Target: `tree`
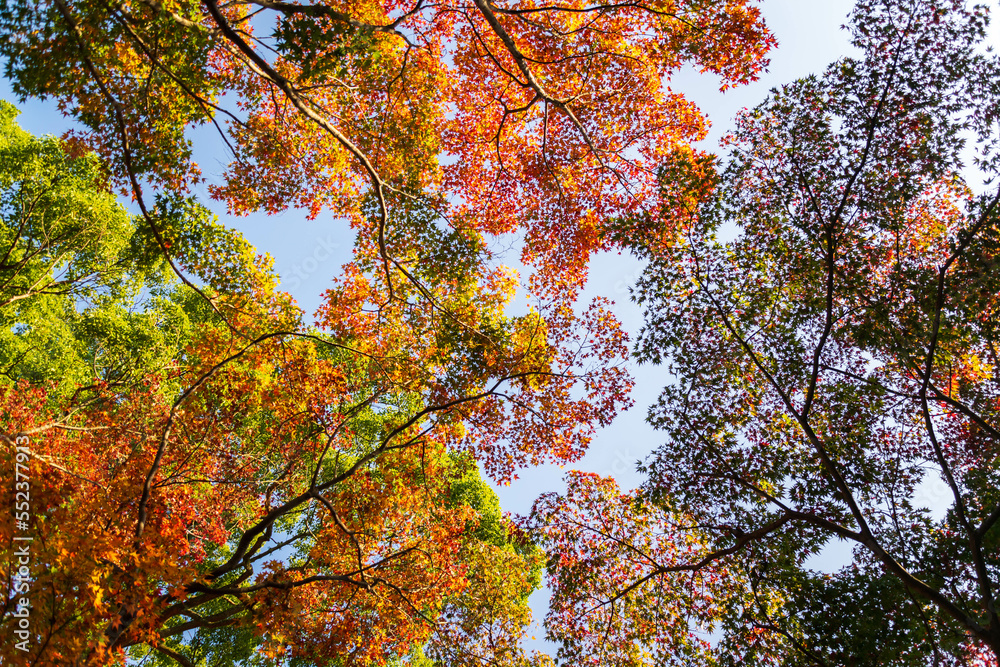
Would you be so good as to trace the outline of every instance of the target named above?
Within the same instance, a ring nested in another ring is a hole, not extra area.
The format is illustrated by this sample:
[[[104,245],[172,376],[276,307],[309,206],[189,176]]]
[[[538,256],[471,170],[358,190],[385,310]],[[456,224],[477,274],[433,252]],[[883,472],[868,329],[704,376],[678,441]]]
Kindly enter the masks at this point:
[[[0,290],[0,343],[4,364],[3,383],[57,381],[56,396],[83,389],[93,379],[119,385],[165,364],[178,348],[174,329],[184,330],[180,308],[171,309],[160,293],[154,297],[158,307],[140,312],[129,311],[141,289],[160,283],[156,265],[138,244],[131,218],[112,196],[93,187],[99,176],[96,159],[66,160],[59,140],[35,140],[15,125],[15,109],[4,102],[0,108],[0,148],[3,224],[0,228],[3,259],[0,268],[3,280]],[[87,308],[77,309],[76,303],[87,303]]]
[[[622,493],[607,480],[575,475],[567,494],[542,497],[529,524],[550,553],[549,574],[555,590],[548,632],[564,642],[563,656],[572,664],[684,664],[695,653],[699,664],[822,665],[995,665],[1000,654],[997,461],[1000,434],[997,335],[1000,193],[997,189],[1000,62],[985,48],[986,8],[948,0],[860,0],[851,16],[851,33],[860,57],[837,60],[823,73],[774,89],[763,104],[740,115],[723,169],[711,155],[673,162],[664,167],[667,231],[654,220],[638,220],[634,251],[650,263],[635,292],[647,315],[637,351],[640,360],[665,365],[675,377],[648,414],[667,440],[642,466],[649,478],[638,492]],[[853,563],[835,572],[819,572],[810,557],[838,540],[853,545]],[[967,180],[971,165],[988,180],[979,194]],[[710,643],[699,628],[716,632]]]
[[[383,313],[381,326],[416,320],[401,333],[440,339],[417,355],[400,332],[393,347],[379,357],[380,335],[360,339],[365,314],[340,338],[297,327],[300,314],[280,292],[267,264],[239,235],[220,226],[190,202],[162,199],[156,209],[162,237],[199,285],[174,281],[143,217],[132,218],[102,188],[94,156],[68,157],[56,139],[35,140],[15,125],[13,108],[4,105],[0,158],[5,336],[0,358],[9,379],[0,386],[4,469],[21,471],[10,483],[27,497],[26,510],[5,514],[0,524],[4,563],[16,571],[21,537],[30,536],[29,586],[5,572],[2,625],[11,637],[30,608],[24,650],[5,642],[4,659],[26,657],[38,665],[121,663],[127,656],[154,664],[388,664],[426,652],[468,653],[507,665],[530,663],[516,643],[528,621],[527,596],[539,584],[541,560],[536,546],[515,534],[465,449],[489,441],[463,436],[463,419],[480,421],[484,433],[500,439],[504,430],[490,421],[505,418],[530,435],[531,415],[506,415],[494,384],[536,374],[554,357],[534,318],[509,318],[483,308],[507,342],[483,351],[483,336],[470,347],[460,331],[448,331],[412,301],[395,318]],[[562,397],[567,382],[554,378],[524,383],[522,396],[547,397],[556,411],[588,412],[588,401]],[[439,355],[467,358],[464,366],[427,377]],[[552,440],[519,450],[523,456],[548,454]]]

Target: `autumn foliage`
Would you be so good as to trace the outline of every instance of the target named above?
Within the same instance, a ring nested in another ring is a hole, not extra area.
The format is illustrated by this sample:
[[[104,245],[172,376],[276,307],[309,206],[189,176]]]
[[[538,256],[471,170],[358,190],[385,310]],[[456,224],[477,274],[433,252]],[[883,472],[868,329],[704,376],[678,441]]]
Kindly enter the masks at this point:
[[[682,233],[666,241],[654,227],[632,235],[633,248],[650,263],[635,292],[647,319],[637,349],[641,359],[666,366],[674,377],[650,411],[649,421],[663,432],[664,442],[642,465],[648,477],[640,490],[622,495],[607,480],[573,477],[568,494],[544,496],[530,521],[548,551],[554,610],[547,623],[570,662],[605,664],[682,664],[690,653],[700,665],[996,665],[1000,650],[997,464],[998,443],[997,316],[1000,211],[997,107],[1000,63],[986,47],[987,8],[948,1],[862,1],[853,10],[850,30],[860,56],[840,59],[823,72],[776,88],[760,106],[741,113],[715,176],[695,160],[666,185]],[[825,572],[813,557],[837,544],[852,549],[848,565]]]
[[[3,513],[0,540],[6,564],[31,535],[29,650],[4,643],[3,660],[49,665],[550,666],[553,658],[524,650],[529,598],[545,571],[552,594],[545,628],[566,665],[996,665],[1000,656],[997,336],[1000,236],[1000,63],[987,44],[988,8],[956,0],[858,0],[849,21],[855,55],[778,89],[739,116],[721,157],[694,148],[708,121],[669,83],[687,65],[715,75],[724,88],[754,80],[774,42],[750,0],[382,2],[13,0],[0,6],[0,53],[16,94],[52,99],[77,127],[63,139],[29,137],[6,104],[0,112],[0,466],[28,470],[29,518]],[[629,404],[628,339],[603,299],[577,304],[594,253],[626,249],[648,263],[633,295],[647,313],[634,353],[672,375],[648,418],[665,440],[641,466],[646,482],[631,491],[591,473],[570,473],[565,492],[543,494],[528,517],[504,516],[482,475],[502,484],[528,465],[579,461],[595,432]],[[215,129],[229,163],[206,189],[230,215],[298,209],[318,222],[350,224],[355,253],[336,275],[309,325],[264,256],[190,195],[201,178],[192,139],[200,125]],[[12,637],[26,608],[8,575],[0,631]],[[822,572],[813,558],[841,542],[852,548],[848,565]],[[525,275],[507,267],[503,246],[517,248]],[[520,289],[532,305],[514,307]]]
[[[29,456],[33,544],[31,659],[37,665],[177,664],[334,665],[546,665],[550,658],[526,654],[520,643],[544,558],[532,539],[501,514],[479,471],[505,482],[523,465],[578,460],[594,432],[628,403],[627,338],[602,300],[576,305],[590,256],[612,246],[620,220],[662,211],[661,164],[695,157],[689,143],[705,135],[700,111],[664,83],[687,63],[718,75],[725,87],[754,79],[772,42],[755,7],[745,0],[632,3],[339,3],[138,1],[118,2],[6,2],[0,10],[6,72],[16,94],[52,98],[79,127],[60,141],[27,137],[4,107],[2,240],[3,364],[8,370],[0,388],[3,469]],[[233,214],[303,209],[313,218],[348,220],[356,238],[354,257],[333,280],[312,326],[278,285],[269,261],[189,195],[202,174],[192,158],[191,131],[202,124],[216,126],[232,160],[208,191]],[[498,240],[519,244],[530,278],[503,267]],[[0,538],[7,556],[24,529],[5,513]],[[8,583],[1,626],[7,636],[16,624],[17,599]],[[534,306],[513,315],[509,304],[519,286],[529,290]],[[126,194],[138,213],[132,217],[112,201],[108,189]],[[6,643],[3,658],[21,657]]]
[[[724,87],[753,79],[771,43],[756,8],[741,0],[599,4],[376,2],[314,5],[280,2],[133,2],[117,5],[57,0],[51,3],[11,3],[5,12],[7,70],[16,91],[53,97],[87,128],[73,136],[106,157],[115,182],[133,191],[132,177],[181,191],[199,174],[184,130],[205,123],[227,123],[232,160],[221,182],[210,183],[213,193],[237,213],[298,207],[349,218],[360,230],[360,250],[405,262],[405,253],[386,246],[394,199],[423,196],[457,232],[469,237],[524,231],[524,258],[545,268],[539,278],[548,288],[581,284],[589,254],[608,245],[603,233],[609,220],[658,207],[657,170],[666,157],[705,135],[705,121],[695,106],[662,82],[686,63],[721,76]],[[363,215],[364,197],[374,198],[374,214]]]

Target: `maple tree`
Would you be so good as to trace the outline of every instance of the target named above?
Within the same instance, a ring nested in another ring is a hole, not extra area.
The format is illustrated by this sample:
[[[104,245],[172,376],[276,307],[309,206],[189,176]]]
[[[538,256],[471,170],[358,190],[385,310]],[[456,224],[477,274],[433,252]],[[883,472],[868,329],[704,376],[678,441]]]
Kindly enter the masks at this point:
[[[837,60],[825,72],[774,89],[763,104],[740,114],[724,161],[705,154],[667,164],[664,195],[676,234],[667,234],[653,221],[637,220],[629,232],[636,253],[650,262],[634,293],[647,315],[637,350],[641,360],[665,365],[675,377],[649,411],[649,420],[667,439],[641,466],[648,476],[640,490],[625,492],[598,476],[574,474],[567,493],[541,497],[528,523],[550,553],[549,574],[555,594],[547,626],[572,664],[995,665],[1000,654],[1000,542],[997,456],[1000,442],[997,330],[1000,237],[999,128],[1000,60],[986,48],[987,7],[949,0],[860,0],[851,15],[852,43],[861,55]],[[811,557],[837,542],[851,546],[852,561],[836,571],[823,572]]]
[[[604,231],[610,219],[657,206],[657,168],[665,155],[705,136],[705,121],[696,107],[662,82],[687,62],[720,75],[724,87],[754,79],[772,42],[755,7],[745,0],[704,0],[607,3],[468,2],[374,1],[343,3],[140,1],[112,4],[55,0],[43,3],[11,2],[0,13],[7,76],[18,94],[57,98],[60,107],[87,127],[72,137],[103,155],[116,182],[141,201],[143,184],[184,190],[199,174],[185,129],[226,120],[232,161],[221,180],[208,185],[235,212],[303,207],[316,216],[324,209],[351,220],[358,230],[360,247],[389,266],[408,263],[407,248],[392,248],[390,211],[400,198],[422,198],[465,237],[525,232],[524,259],[544,268],[537,281],[540,293],[582,283],[589,254],[609,246]],[[375,215],[364,215],[366,196],[374,203]]]
[[[120,270],[112,247],[94,269],[78,245],[65,259],[81,275],[95,276],[112,310],[137,295],[116,292],[119,271],[133,285],[153,284],[160,300],[148,302],[151,335],[167,338],[156,354],[123,360],[127,375],[78,369],[63,385],[19,371],[2,390],[4,432],[30,436],[38,563],[34,622],[34,664],[108,664],[134,658],[157,664],[466,664],[543,665],[547,657],[525,655],[519,643],[540,561],[537,548],[498,514],[476,467],[504,482],[522,465],[579,459],[592,433],[625,404],[630,381],[620,366],[627,339],[600,299],[581,311],[573,306],[592,253],[611,247],[612,220],[658,207],[657,165],[704,135],[705,121],[695,107],[663,82],[686,62],[719,74],[725,87],[755,78],[773,41],[747,0],[589,4],[380,2],[309,4],[278,2],[53,2],[6,2],[0,9],[0,52],[15,93],[52,98],[85,129],[65,136],[66,165],[88,164],[136,204],[135,221],[116,213],[119,233],[131,239]],[[199,178],[188,130],[215,123],[233,158],[210,192],[236,214],[297,208],[350,221],[356,235],[354,259],[336,276],[312,327],[277,285],[267,259],[209,216],[187,193]],[[519,316],[506,312],[519,282],[490,244],[510,233],[520,234],[539,307]],[[81,305],[69,290],[58,305],[75,318]],[[91,332],[79,330],[81,350],[99,347]],[[9,516],[2,525],[5,549],[15,528]],[[52,260],[37,271],[51,277],[63,260]],[[3,623],[12,622],[9,589]],[[134,338],[123,350],[148,349]]]

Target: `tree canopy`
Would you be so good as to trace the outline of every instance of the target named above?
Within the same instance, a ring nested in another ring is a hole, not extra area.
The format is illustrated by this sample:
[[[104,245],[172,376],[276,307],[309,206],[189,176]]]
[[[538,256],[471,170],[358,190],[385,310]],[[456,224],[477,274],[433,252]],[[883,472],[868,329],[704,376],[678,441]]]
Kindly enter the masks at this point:
[[[226,123],[231,162],[221,181],[208,184],[234,213],[299,207],[349,218],[359,231],[359,250],[379,258],[388,273],[405,265],[414,249],[393,236],[392,210],[400,198],[420,197],[465,238],[523,231],[525,259],[541,267],[537,288],[544,294],[581,284],[590,253],[609,246],[603,232],[610,221],[627,213],[656,209],[658,169],[665,156],[704,136],[706,122],[696,107],[662,82],[686,63],[719,75],[725,87],[754,79],[772,42],[756,9],[748,0],[661,0],[617,3],[471,2],[384,1],[340,3],[149,1],[118,3],[16,0],[0,11],[6,72],[17,94],[52,97],[86,128],[72,137],[97,150],[107,160],[113,180],[140,199],[142,183],[183,190],[200,174],[185,130],[204,123]]]
[[[1000,655],[1000,443],[997,320],[1000,291],[1000,61],[987,44],[988,8],[959,0],[857,0],[848,26],[857,55],[773,90],[759,106],[740,113],[718,156],[692,145],[706,136],[706,117],[669,82],[686,65],[714,75],[724,89],[756,79],[775,43],[752,0],[343,2],[172,0],[13,0],[0,6],[0,54],[15,94],[53,100],[77,128],[61,138],[32,136],[17,127],[15,108],[0,103],[0,456],[16,504],[0,516],[0,550],[7,569],[0,623],[3,662],[43,665],[482,667],[730,665],[996,665]],[[628,250],[647,264],[633,294],[646,316],[632,354],[672,375],[647,417],[664,441],[640,466],[645,482],[632,491],[591,473],[570,472],[565,492],[543,493],[528,517],[507,516],[488,484],[510,482],[526,465],[578,462],[596,433],[630,404],[629,339],[602,297],[579,303],[593,255]],[[192,194],[200,183],[230,217],[298,209],[321,224],[346,224],[355,252],[332,278],[312,322],[281,287],[271,260]],[[525,649],[530,597],[545,576],[552,594],[545,624],[556,658]],[[229,161],[219,178],[201,174],[193,137],[202,125],[217,132]],[[848,565],[824,572],[814,557],[840,542],[853,549]],[[505,266],[503,246],[519,249],[525,275]],[[519,289],[532,299],[528,310],[512,307]]]
[[[706,159],[672,165],[663,189],[681,233],[669,237],[644,221],[624,229],[636,253],[650,261],[634,295],[647,313],[636,351],[642,360],[666,366],[675,377],[648,414],[666,440],[642,465],[648,477],[640,490],[623,493],[611,481],[580,474],[571,477],[569,492],[540,498],[529,523],[547,548],[554,599],[547,626],[572,664],[995,665],[1000,652],[997,465],[998,441],[997,327],[1000,194],[996,186],[1000,61],[986,46],[987,8],[949,1],[863,0],[855,4],[850,29],[859,57],[840,59],[822,73],[776,88],[761,105],[740,114],[724,160]],[[853,547],[853,562],[834,572],[821,572],[810,558],[837,541]],[[930,489],[942,489],[941,500],[930,502]]]
[[[594,432],[628,404],[627,337],[601,300],[575,305],[591,254],[614,245],[609,231],[622,216],[658,210],[658,165],[704,135],[705,119],[663,81],[688,62],[719,75],[725,87],[754,79],[773,40],[748,0],[594,4],[457,3],[103,2],[5,2],[0,9],[0,54],[16,94],[52,99],[79,127],[59,140],[26,136],[3,107],[3,330],[0,394],[4,469],[30,472],[15,480],[29,510],[2,518],[2,544],[9,562],[31,535],[30,600],[7,578],[1,627],[10,637],[30,609],[27,651],[4,643],[4,660],[27,656],[32,664],[271,665],[547,665],[547,655],[527,655],[521,643],[544,558],[533,539],[502,514],[481,473],[503,483],[525,465],[578,460]],[[200,125],[214,125],[232,155],[227,172],[207,188],[233,214],[301,208],[314,218],[349,220],[355,236],[355,255],[333,279],[312,326],[279,286],[270,261],[190,195],[200,178],[190,133]],[[495,244],[515,236],[533,275],[525,281],[503,265]],[[536,300],[533,309],[512,315],[509,302],[522,281]],[[114,201],[114,191],[127,197],[131,212]]]

